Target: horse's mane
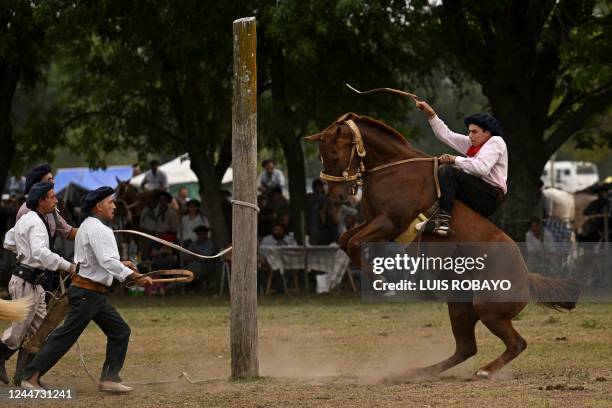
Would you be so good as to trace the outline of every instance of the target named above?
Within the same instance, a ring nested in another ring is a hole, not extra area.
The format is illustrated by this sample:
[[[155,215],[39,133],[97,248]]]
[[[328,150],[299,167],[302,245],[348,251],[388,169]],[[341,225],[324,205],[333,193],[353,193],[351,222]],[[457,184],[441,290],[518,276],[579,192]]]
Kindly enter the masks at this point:
[[[368,116],[363,116],[350,112],[337,119],[336,123],[341,122],[347,119],[351,119],[358,123],[362,123],[370,126],[378,130],[386,135],[391,136],[394,141],[398,142],[401,146],[424,156],[428,156],[427,154],[413,147],[404,136],[395,129],[388,125],[376,119],[372,118]]]

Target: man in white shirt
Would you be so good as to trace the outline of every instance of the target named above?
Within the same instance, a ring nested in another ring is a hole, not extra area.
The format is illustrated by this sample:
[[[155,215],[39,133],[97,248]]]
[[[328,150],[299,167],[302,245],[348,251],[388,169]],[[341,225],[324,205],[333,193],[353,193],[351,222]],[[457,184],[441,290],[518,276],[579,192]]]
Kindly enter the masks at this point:
[[[265,237],[261,240],[260,246],[293,246],[298,245],[292,235],[287,234],[287,229],[286,225],[279,221],[276,221],[272,228],[272,234]]]
[[[264,194],[269,195],[273,190],[278,189],[283,189],[285,184],[285,179],[282,171],[276,168],[274,160],[270,159],[267,159],[262,162],[262,166],[264,170],[259,177],[259,184],[258,190]]]
[[[159,161],[153,159],[150,163],[150,169],[146,171],[143,179],[141,183],[140,187],[149,190],[167,190],[168,186],[168,182],[166,174],[161,170],[159,168]]]
[[[66,220],[54,209],[54,211],[45,215],[50,228],[51,234],[54,239],[58,236],[66,240],[74,240],[76,235],[77,229],[68,224]],[[24,193],[28,195],[33,185],[42,181],[48,181],[54,184],[54,177],[51,166],[47,163],[32,168],[26,177],[25,188]],[[27,206],[25,202],[19,209],[16,216],[16,220],[18,220],[25,214],[31,211]]]
[[[486,113],[478,113],[465,117],[464,122],[469,131],[468,136],[452,132],[438,116],[430,105],[423,101],[416,101],[416,107],[427,115],[431,127],[437,138],[444,143],[466,157],[445,154],[440,157],[441,166],[438,171],[441,193],[439,201],[439,211],[427,221],[417,224],[417,229],[447,237],[452,232],[449,226],[453,207],[453,202],[456,197],[485,217],[492,215],[503,200],[507,190],[508,155],[506,145],[502,137],[503,131],[498,121],[492,116]]]
[[[47,270],[54,271],[62,270],[74,273],[76,266],[53,252],[53,240],[46,215],[55,211],[57,201],[52,182],[46,181],[37,183],[30,187],[26,202],[29,212],[25,213],[5,236],[4,247],[9,250],[16,252],[18,262],[9,283],[9,292],[12,299],[28,297],[34,298],[35,304],[25,320],[20,322],[14,322],[4,333],[0,342],[0,380],[7,385],[9,381],[5,368],[5,361],[20,348],[25,336],[33,334],[39,327],[47,313],[47,307],[45,301],[45,291],[41,283]],[[21,373],[32,356],[20,351],[14,379],[15,385],[19,385],[21,381]]]
[[[127,393],[133,389],[122,384],[119,374],[125,360],[130,334],[130,328],[108,300],[105,295],[114,278],[120,281],[133,280],[140,286],[148,286],[152,284],[151,278],[140,275],[131,261],[120,261],[117,245],[112,229],[107,225],[113,218],[115,207],[112,195],[115,191],[110,187],[102,187],[88,193],[84,198],[82,209],[88,216],[82,223],[77,235],[75,245],[75,258],[79,266],[78,274],[74,276],[69,292],[69,296],[71,308],[63,324],[52,333],[34,359],[24,372],[21,386],[28,389],[40,389],[39,378],[55,365],[72,346],[92,319],[107,336],[106,359],[103,366],[99,387],[99,391],[115,393]]]

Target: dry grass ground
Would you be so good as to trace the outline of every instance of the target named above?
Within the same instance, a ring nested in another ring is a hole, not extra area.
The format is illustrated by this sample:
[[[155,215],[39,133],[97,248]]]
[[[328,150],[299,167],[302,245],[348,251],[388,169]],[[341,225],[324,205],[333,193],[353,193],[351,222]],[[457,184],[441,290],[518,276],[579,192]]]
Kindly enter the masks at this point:
[[[188,407],[211,406],[287,407],[302,406],[391,406],[600,407],[612,407],[612,304],[583,304],[571,313],[559,313],[531,304],[514,323],[528,343],[528,349],[491,381],[474,380],[472,374],[478,367],[500,354],[504,346],[481,325],[477,325],[478,355],[434,380],[397,385],[376,384],[380,377],[406,369],[436,362],[450,354],[454,348],[445,305],[432,303],[366,304],[354,297],[334,296],[295,297],[274,296],[260,299],[259,322],[261,380],[235,383],[229,381],[229,301],[189,297],[143,298],[120,298],[112,300],[133,329],[130,347],[122,376],[126,382],[134,384],[135,392],[127,396],[108,396],[99,394],[81,366],[76,349],[71,350],[45,378],[53,387],[74,389],[77,397],[65,407]],[[80,339],[88,368],[97,377],[104,357],[105,337],[93,323]],[[192,384],[179,376],[183,372],[198,383]],[[12,373],[15,361],[13,357],[7,366]],[[48,402],[46,406],[59,406],[59,402]]]

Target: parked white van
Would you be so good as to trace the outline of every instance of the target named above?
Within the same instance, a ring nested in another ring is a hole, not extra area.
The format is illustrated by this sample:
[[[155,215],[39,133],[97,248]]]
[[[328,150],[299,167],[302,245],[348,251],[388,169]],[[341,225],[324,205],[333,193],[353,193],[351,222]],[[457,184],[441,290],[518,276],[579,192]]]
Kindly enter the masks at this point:
[[[541,179],[545,187],[554,187],[572,193],[579,191],[596,183],[599,181],[599,176],[597,166],[591,162],[571,161],[548,161],[542,173]]]

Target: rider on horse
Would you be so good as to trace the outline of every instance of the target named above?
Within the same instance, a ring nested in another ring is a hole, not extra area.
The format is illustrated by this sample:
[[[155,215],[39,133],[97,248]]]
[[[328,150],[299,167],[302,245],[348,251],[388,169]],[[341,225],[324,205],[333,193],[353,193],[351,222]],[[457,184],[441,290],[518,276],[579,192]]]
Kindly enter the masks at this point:
[[[430,105],[423,101],[416,101],[416,107],[427,115],[431,127],[437,138],[466,157],[445,154],[440,157],[441,166],[438,171],[441,194],[439,201],[439,210],[427,221],[417,224],[416,228],[421,231],[446,236],[452,231],[449,226],[453,205],[453,201],[456,197],[485,217],[492,215],[502,201],[507,191],[506,185],[508,164],[508,155],[506,145],[502,137],[503,132],[499,123],[493,116],[486,113],[478,113],[465,117],[464,122],[470,131],[468,136],[452,132],[438,116]]]

